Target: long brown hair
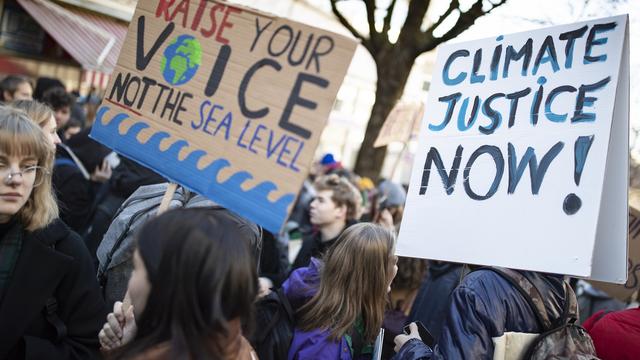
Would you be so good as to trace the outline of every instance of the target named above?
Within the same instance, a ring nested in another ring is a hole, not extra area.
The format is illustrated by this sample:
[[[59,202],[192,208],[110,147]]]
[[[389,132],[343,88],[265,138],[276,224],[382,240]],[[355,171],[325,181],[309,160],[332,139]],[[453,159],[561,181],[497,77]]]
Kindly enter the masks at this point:
[[[32,231],[45,227],[58,217],[58,207],[52,189],[51,175],[53,168],[53,153],[48,146],[49,142],[41,129],[33,122],[22,111],[5,107],[0,107],[0,152],[6,155],[31,156],[37,158],[37,165],[43,167],[45,171],[39,171],[36,176],[43,179],[37,179],[41,184],[33,189],[31,194],[25,205],[20,209],[17,215],[27,230]]]
[[[364,325],[364,340],[368,342],[373,341],[377,335],[382,324],[387,298],[387,291],[393,275],[395,235],[390,230],[371,223],[360,223],[352,226],[345,230],[323,258],[324,264],[321,269],[321,278],[318,291],[314,297],[298,311],[301,315],[299,327],[303,330],[326,329],[330,330],[330,339],[337,340],[349,331],[358,317],[362,318]]]

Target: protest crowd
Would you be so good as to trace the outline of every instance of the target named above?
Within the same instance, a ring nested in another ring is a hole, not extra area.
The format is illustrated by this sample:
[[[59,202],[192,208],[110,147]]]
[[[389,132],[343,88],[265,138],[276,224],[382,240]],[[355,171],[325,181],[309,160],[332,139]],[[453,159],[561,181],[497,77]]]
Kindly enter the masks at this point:
[[[539,334],[567,322],[581,322],[589,335],[566,339],[572,332],[543,340],[564,353],[589,354],[591,345],[601,359],[633,359],[640,355],[640,310],[637,304],[623,304],[583,282],[558,275],[396,257],[394,253],[396,228],[401,224],[406,189],[386,179],[375,184],[347,170],[329,153],[315,163],[283,232],[276,235],[202,197],[179,187],[167,213],[155,216],[167,185],[162,176],[116,154],[88,137],[92,120],[82,116],[87,108],[52,79],[51,89],[32,91],[29,79],[10,75],[1,82],[4,103],[0,112],[0,236],[0,307],[1,357],[9,359],[88,359],[92,358],[135,359],[191,358],[196,359],[371,359],[379,329],[384,328],[382,359],[493,359],[495,339],[513,332]],[[290,264],[287,244],[301,238],[301,247]],[[422,339],[416,321],[429,330],[428,339]]]
[[[563,274],[397,256],[398,235],[406,210],[408,184],[361,176],[347,168],[333,152],[315,158],[280,231],[274,231],[192,189],[168,180],[165,175],[98,142],[92,130],[99,125],[98,94],[83,96],[70,92],[59,79],[44,77],[32,79],[19,75],[6,75],[0,83],[0,359],[192,359],[333,360],[368,359],[421,360],[596,359],[611,360],[640,359],[640,308],[637,290],[623,301],[586,280]],[[291,147],[291,162],[272,166],[283,172],[295,169],[297,155]],[[310,100],[290,96],[299,107]],[[284,120],[296,135],[305,132]],[[283,150],[295,140],[282,137]],[[256,20],[258,31],[252,51],[263,29]],[[323,54],[315,56],[318,69]],[[246,153],[258,136],[257,129]],[[449,238],[435,239],[446,245]],[[423,237],[432,236],[425,227]]]

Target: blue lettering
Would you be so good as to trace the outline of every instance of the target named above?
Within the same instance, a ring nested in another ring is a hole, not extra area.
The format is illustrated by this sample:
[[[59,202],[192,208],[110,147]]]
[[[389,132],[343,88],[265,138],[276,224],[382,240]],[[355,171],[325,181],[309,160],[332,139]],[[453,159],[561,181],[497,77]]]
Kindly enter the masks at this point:
[[[591,29],[587,38],[585,46],[585,54],[582,62],[586,65],[587,64],[597,62],[604,62],[607,58],[606,54],[595,56],[591,55],[591,51],[595,45],[603,45],[607,43],[608,39],[607,37],[595,39],[595,38],[598,33],[602,33],[613,30],[618,24],[614,22],[610,22],[612,23],[598,24],[594,25]]]
[[[462,72],[452,79],[449,75],[449,70],[451,65],[456,58],[461,57],[466,57],[470,55],[469,51],[462,49],[463,50],[458,50],[452,53],[446,61],[444,67],[442,75],[443,81],[445,85],[451,86],[459,84],[464,81],[467,75],[467,72]]]

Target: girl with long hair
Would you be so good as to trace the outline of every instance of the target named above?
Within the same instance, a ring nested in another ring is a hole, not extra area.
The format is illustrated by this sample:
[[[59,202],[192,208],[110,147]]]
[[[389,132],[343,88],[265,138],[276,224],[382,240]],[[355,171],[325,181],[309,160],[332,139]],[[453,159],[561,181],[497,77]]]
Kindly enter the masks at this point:
[[[345,230],[321,260],[313,258],[309,267],[297,269],[283,285],[284,291],[292,305],[297,311],[297,324],[289,353],[288,359],[342,359],[367,358],[371,356],[372,344],[379,332],[382,323],[390,285],[397,271],[396,263],[397,259],[394,255],[395,235],[391,230],[371,223],[360,223],[352,226]]]
[[[129,281],[128,291],[132,306],[124,311],[121,303],[117,303],[100,333],[100,339],[105,349],[110,349],[109,357],[116,359],[211,359],[215,360],[252,359],[256,357],[247,340],[242,335],[242,330],[250,324],[253,303],[257,294],[257,274],[249,240],[245,239],[232,217],[218,209],[180,209],[170,211],[146,223],[138,235],[138,245],[134,255],[134,268]]]
[[[58,209],[51,185],[51,174],[54,154],[43,131],[21,111],[0,107],[0,359],[46,358],[51,359],[90,359],[99,357],[99,344],[96,338],[106,311],[94,273],[92,260],[81,238],[58,219]]]

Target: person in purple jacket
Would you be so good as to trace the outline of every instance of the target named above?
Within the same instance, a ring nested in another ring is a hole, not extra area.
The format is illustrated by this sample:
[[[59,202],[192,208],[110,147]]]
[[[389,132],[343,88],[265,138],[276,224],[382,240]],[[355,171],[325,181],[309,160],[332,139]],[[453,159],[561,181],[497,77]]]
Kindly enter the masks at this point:
[[[309,266],[295,270],[283,285],[283,289],[292,306],[296,310],[297,322],[288,356],[289,360],[304,359],[343,360],[371,358],[372,345],[381,328],[387,297],[391,283],[397,272],[397,258],[394,254],[395,236],[391,230],[371,223],[363,223],[354,225],[345,230],[321,260],[313,258]]]

